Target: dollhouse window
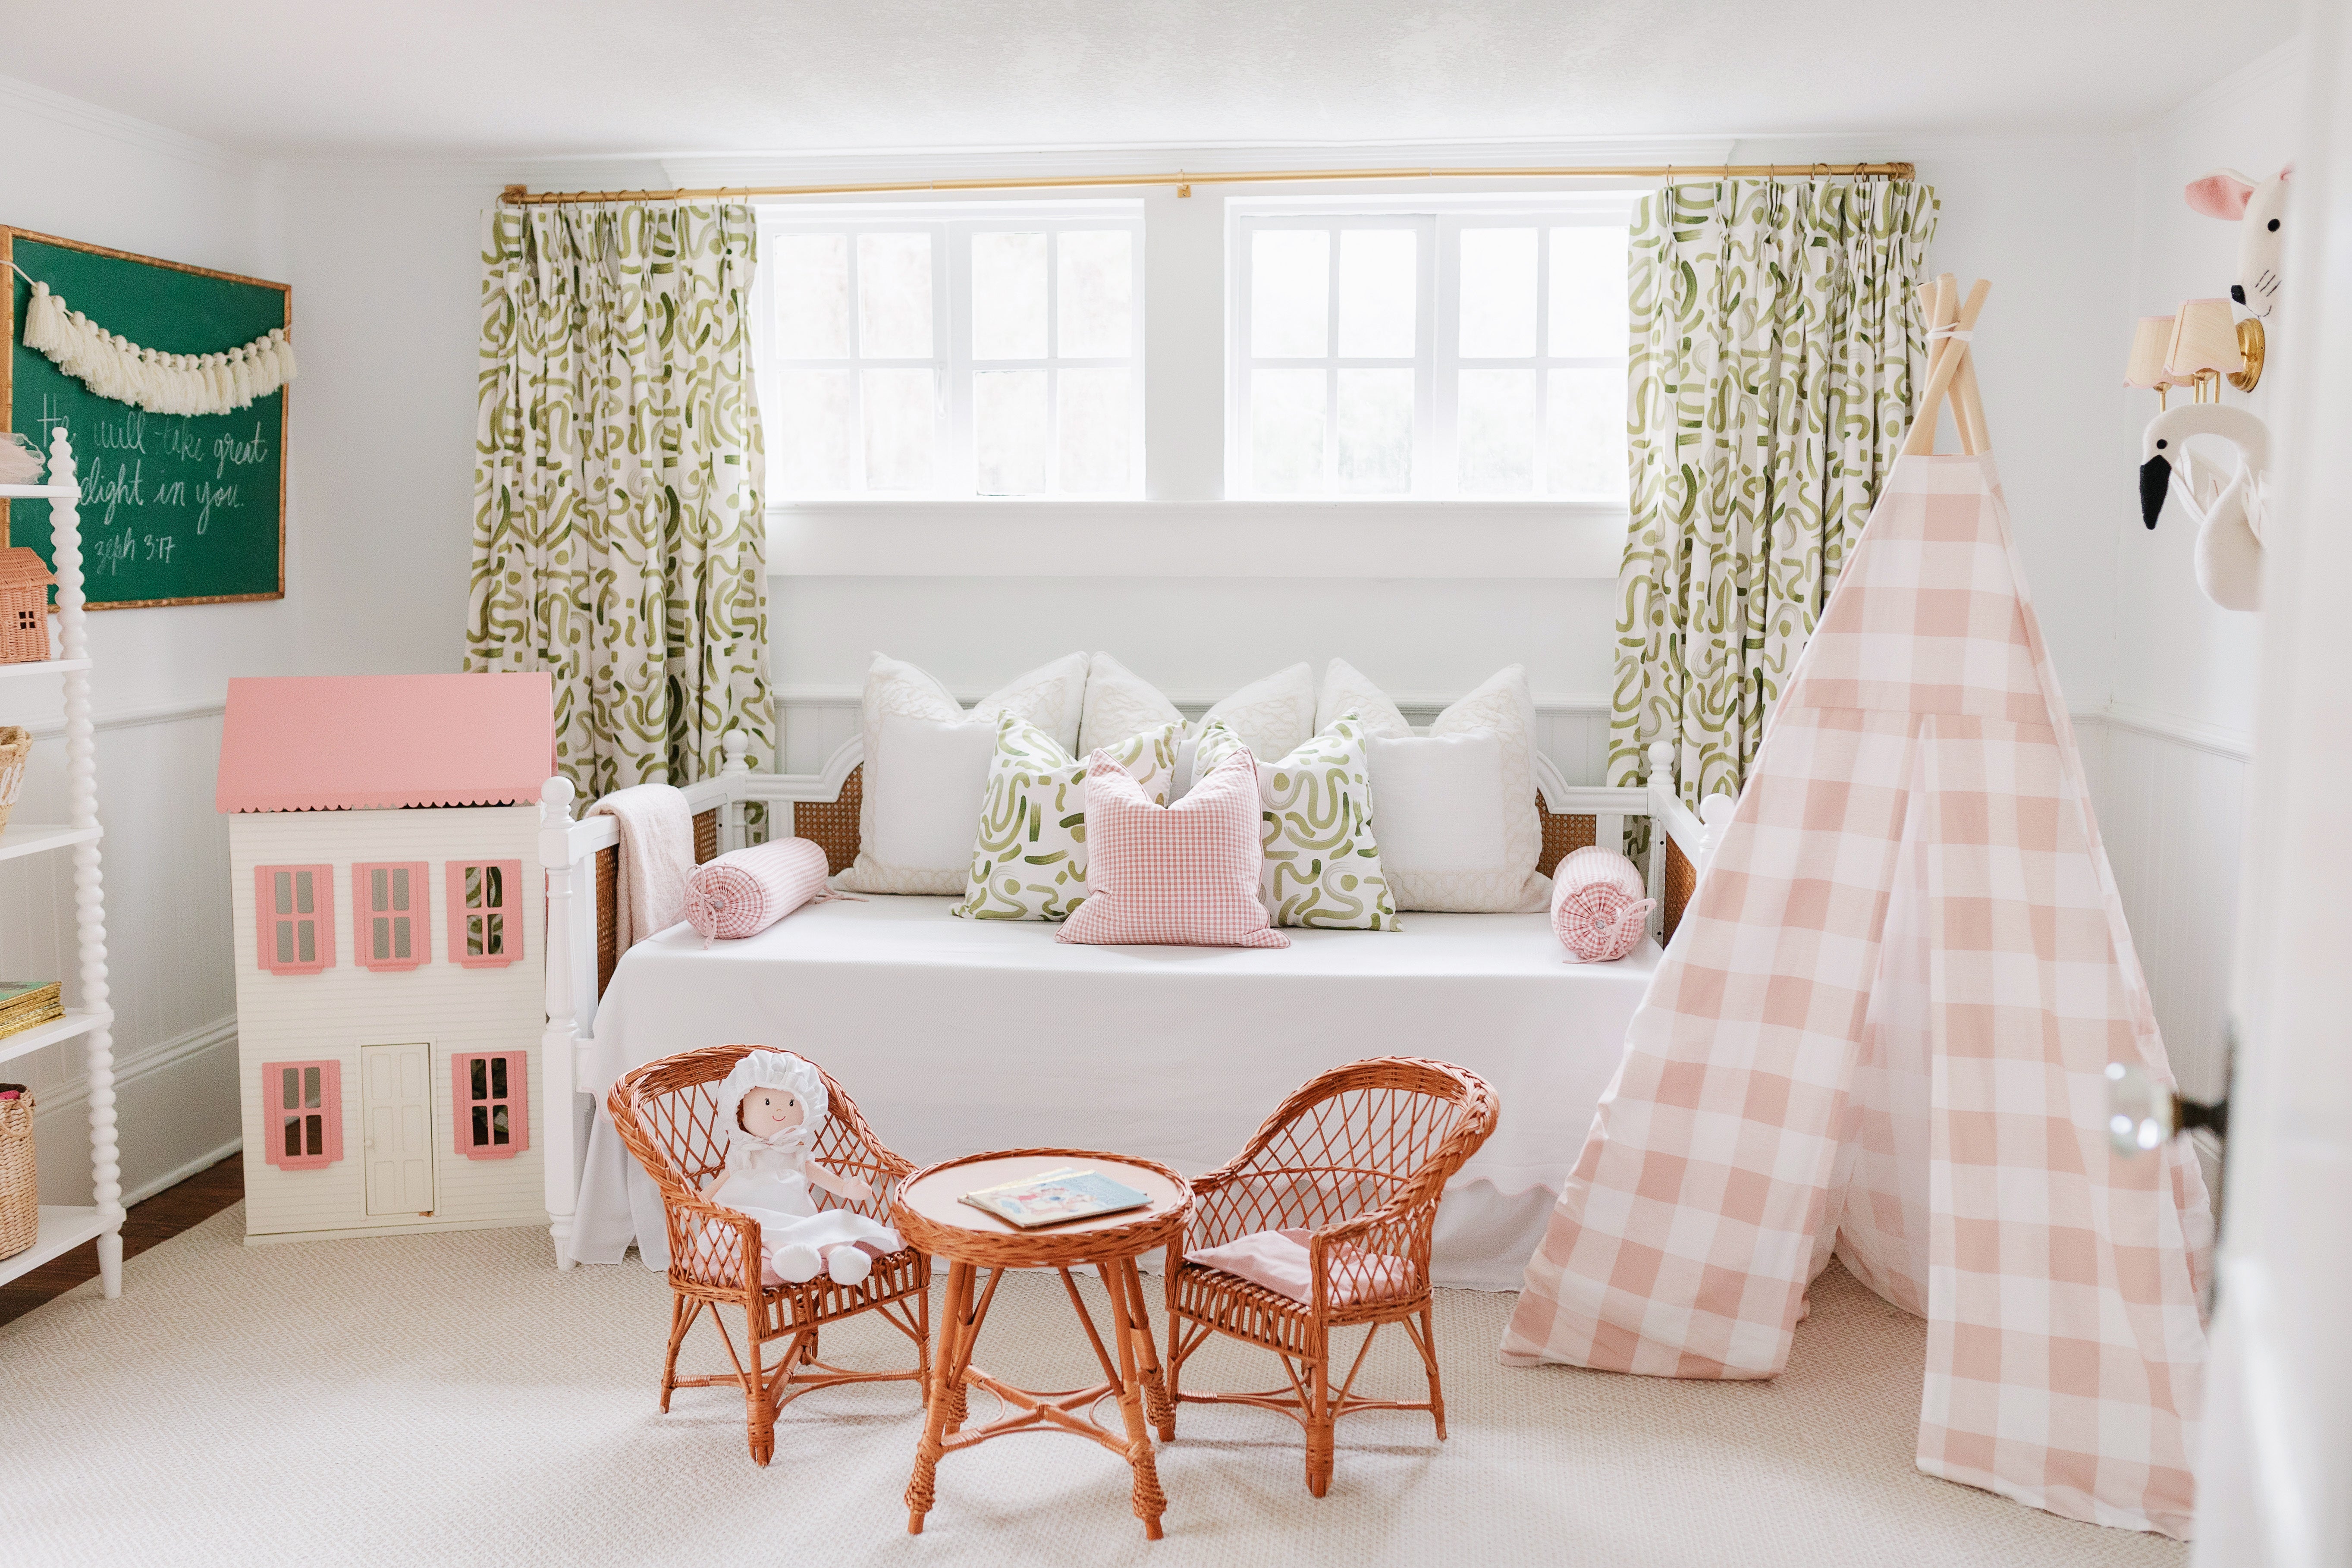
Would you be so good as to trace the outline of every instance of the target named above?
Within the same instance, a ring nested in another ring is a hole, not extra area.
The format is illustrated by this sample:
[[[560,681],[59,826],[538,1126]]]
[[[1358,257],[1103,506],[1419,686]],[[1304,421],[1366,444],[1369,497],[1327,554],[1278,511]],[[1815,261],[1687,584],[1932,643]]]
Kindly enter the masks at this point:
[[[264,866],[256,868],[256,902],[257,917],[257,954],[260,967],[277,973],[314,973],[332,965],[334,946],[331,912],[332,868],[328,865],[309,866]]]
[[[509,1158],[529,1149],[527,1058],[523,1052],[457,1054],[453,1058],[453,1116],[457,1152],[467,1158],[479,1160]]]
[[[522,957],[520,860],[499,861],[447,863],[448,930],[451,962],[469,967],[505,966]]]
[[[426,863],[360,863],[352,868],[356,957],[361,965],[377,971],[399,971],[415,968],[426,961],[428,944],[425,900]]]
[[[342,1158],[339,1063],[332,1060],[264,1063],[261,1073],[266,1162],[289,1170],[324,1167]]]

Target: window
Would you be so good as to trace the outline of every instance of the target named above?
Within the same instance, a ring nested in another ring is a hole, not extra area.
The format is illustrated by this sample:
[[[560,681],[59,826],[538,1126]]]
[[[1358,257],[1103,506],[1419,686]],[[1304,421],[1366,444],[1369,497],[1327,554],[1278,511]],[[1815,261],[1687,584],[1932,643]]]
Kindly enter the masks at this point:
[[[340,1064],[332,1060],[264,1063],[260,1071],[266,1163],[289,1170],[323,1167],[341,1159],[342,1118],[340,1093]]]
[[[453,1057],[453,1117],[457,1153],[477,1160],[509,1158],[529,1148],[527,1057],[523,1052],[459,1054]]]
[[[1138,496],[1142,490],[1141,225],[1138,203],[1107,202],[1047,209],[997,203],[914,209],[772,213],[763,227],[756,300],[772,491],[778,498]]]
[[[256,868],[256,898],[257,919],[257,956],[259,967],[278,973],[315,973],[333,964],[333,944],[331,915],[332,868],[328,865],[309,866],[264,866]]]
[[[446,863],[450,962],[471,967],[505,966],[522,957],[522,931],[520,910],[520,861],[506,861]]]
[[[1517,497],[1619,502],[1625,493],[1626,219],[1622,203],[1555,203],[1518,209],[1308,214],[1246,213],[1235,221],[1230,305],[1229,495]]]
[[[382,971],[409,970],[423,964],[427,959],[425,905],[426,864],[420,863],[359,863],[352,868],[356,962],[369,969]]]

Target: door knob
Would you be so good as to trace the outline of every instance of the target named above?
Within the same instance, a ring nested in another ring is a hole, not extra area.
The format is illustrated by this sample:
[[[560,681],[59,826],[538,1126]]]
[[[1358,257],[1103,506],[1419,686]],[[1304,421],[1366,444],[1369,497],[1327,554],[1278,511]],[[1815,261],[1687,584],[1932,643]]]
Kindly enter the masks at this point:
[[[2207,1103],[2188,1100],[2160,1084],[2141,1067],[2114,1061],[2105,1069],[2108,1089],[2108,1131],[2111,1145],[2119,1155],[2129,1157],[2155,1150],[2181,1131],[2208,1128],[2219,1138],[2227,1138],[2228,1100]]]

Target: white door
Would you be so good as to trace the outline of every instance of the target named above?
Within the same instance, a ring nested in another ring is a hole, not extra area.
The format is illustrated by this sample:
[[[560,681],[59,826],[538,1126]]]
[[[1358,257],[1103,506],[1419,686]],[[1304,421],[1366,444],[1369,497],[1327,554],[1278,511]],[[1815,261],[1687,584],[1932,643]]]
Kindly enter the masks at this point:
[[[2311,100],[2288,220],[2297,226],[2274,363],[2287,378],[2284,427],[2274,432],[2284,466],[2265,535],[2263,660],[2253,760],[2235,995],[2239,1026],[2194,1553],[2199,1567],[2339,1568],[2352,1562],[2352,1019],[2345,1005],[2352,931],[2352,818],[2343,794],[2352,769],[2352,681],[2343,659],[2346,595],[2352,592],[2352,22],[2340,4],[2305,7]]]
[[[361,1050],[367,1211],[371,1216],[416,1216],[429,1214],[435,1207],[430,1047],[423,1043],[365,1046]]]

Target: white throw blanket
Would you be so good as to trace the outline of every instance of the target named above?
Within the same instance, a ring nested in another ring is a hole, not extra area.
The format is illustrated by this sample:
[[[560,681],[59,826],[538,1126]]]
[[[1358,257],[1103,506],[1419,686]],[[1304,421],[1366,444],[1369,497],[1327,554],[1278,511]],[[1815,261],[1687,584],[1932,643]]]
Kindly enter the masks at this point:
[[[682,792],[667,784],[645,784],[618,790],[599,799],[586,814],[613,816],[619,825],[620,847],[616,911],[616,949],[617,952],[684,920],[688,883],[695,865],[692,814]]]

